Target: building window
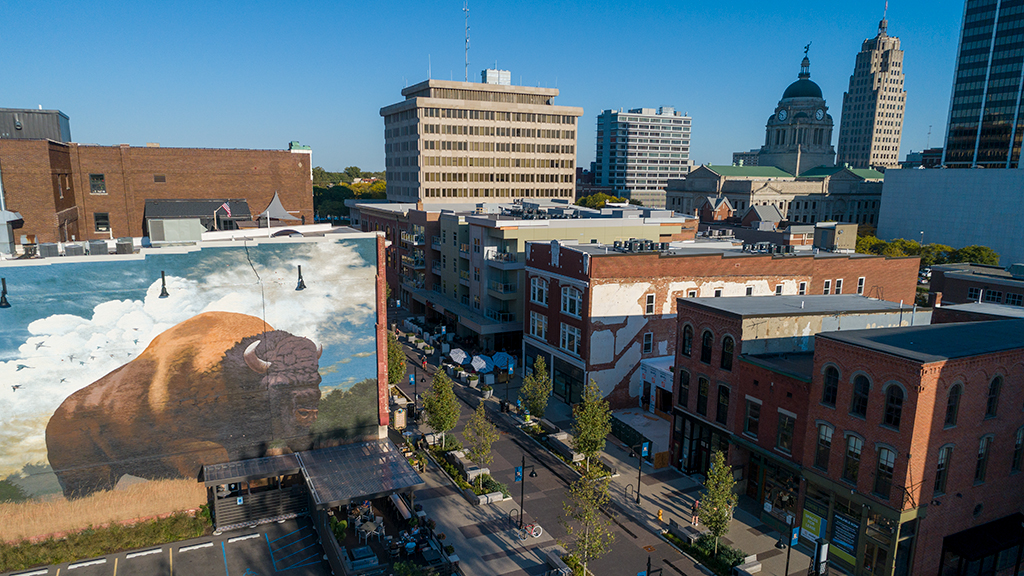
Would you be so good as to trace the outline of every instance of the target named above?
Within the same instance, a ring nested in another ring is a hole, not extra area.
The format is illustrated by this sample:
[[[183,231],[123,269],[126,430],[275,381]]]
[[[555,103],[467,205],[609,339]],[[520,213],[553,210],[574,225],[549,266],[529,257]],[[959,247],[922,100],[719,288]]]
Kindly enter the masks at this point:
[[[643,354],[651,353],[653,350],[653,333],[645,333],[643,337]]]
[[[719,385],[718,390],[718,397],[716,417],[716,422],[724,425],[727,424],[727,420],[730,390],[726,385]]]
[[[985,302],[1000,303],[1002,299],[1002,291],[990,290],[985,290],[984,300]]]
[[[154,175],[154,183],[166,183],[166,175]]]
[[[986,477],[987,465],[989,454],[989,450],[992,439],[992,436],[986,436],[980,439],[977,457],[974,479],[975,483],[983,483]]]
[[[944,446],[939,449],[934,486],[934,492],[936,495],[945,493],[946,483],[948,472],[949,463],[953,447],[951,446]]]
[[[857,294],[859,295],[863,295],[864,293],[865,281],[865,277],[861,277],[859,278],[858,279],[857,290]]]
[[[798,291],[798,295],[806,295],[807,282],[800,282],[799,284]]]
[[[883,422],[886,426],[889,426],[898,430],[900,425],[902,408],[904,401],[904,393],[901,387],[895,384],[891,384],[886,388],[885,395],[885,404]]]
[[[707,414],[707,403],[710,383],[708,379],[701,376],[698,380],[698,386],[697,409],[698,414],[706,416]]]
[[[1016,293],[1007,293],[1006,296],[1005,304],[1013,306],[1020,306],[1024,305],[1024,295]]]
[[[473,249],[474,253],[480,253],[481,249],[481,242],[479,238],[474,238],[473,241]]]
[[[838,388],[839,372],[834,366],[829,366],[824,370],[823,389],[823,394],[821,402],[831,407],[835,407]]]
[[[723,291],[723,290],[719,288],[714,290],[714,297],[722,297]]]
[[[534,277],[531,280],[531,291],[530,296],[531,302],[545,306],[547,306],[548,300],[548,283],[544,278]]]
[[[753,294],[753,287],[747,285],[745,295],[748,296],[752,296]]]
[[[688,407],[689,390],[690,380],[690,373],[685,370],[679,370],[680,378],[680,382],[678,400],[679,398],[679,405],[684,408]]]
[[[535,337],[541,340],[546,340],[546,334],[548,325],[548,321],[547,317],[539,313],[530,311],[530,334]]]
[[[980,288],[976,287],[969,287],[967,295],[970,301],[980,301],[981,292]]]
[[[835,284],[835,294],[838,295],[842,294],[843,279],[836,279]]]
[[[783,285],[778,283],[775,287],[775,295],[779,296],[783,294]]]
[[[94,228],[95,232],[110,232],[110,226],[109,213],[94,213]]]
[[[107,194],[105,183],[105,174],[90,174],[89,177],[90,189],[90,193],[103,195]]]
[[[713,342],[713,334],[709,331],[705,331],[702,336],[702,344],[700,361],[709,365],[711,363]]]
[[[857,375],[854,380],[853,392],[850,410],[850,414],[866,418],[866,412],[868,404],[868,396],[870,388],[870,383],[866,376],[861,375]]]
[[[1011,467],[1011,472],[1020,472],[1022,469],[1022,458],[1024,458],[1024,427],[1018,429],[1015,438],[1015,445]]]
[[[959,404],[962,392],[962,386],[959,384],[955,384],[950,390],[948,394],[944,425],[946,427],[951,427],[956,425],[957,421]]]
[[[560,348],[578,356],[579,354],[580,337],[581,333],[580,329],[563,323],[561,327],[560,344]]]
[[[688,299],[689,298],[692,298],[697,297],[697,291],[695,290],[689,290],[687,294]]]
[[[795,428],[795,418],[789,414],[779,412],[778,430],[776,448],[781,451],[787,454],[792,454],[793,437]]]
[[[878,448],[878,462],[873,491],[887,501],[890,497],[892,482],[894,474],[895,452],[887,448]]]
[[[863,440],[859,437],[851,435],[847,437],[847,444],[844,465],[843,478],[856,485],[859,472],[859,466],[863,444]]]
[[[988,392],[985,416],[985,418],[994,418],[996,415],[998,406],[998,402],[1002,384],[1002,376],[996,376],[991,382]]]
[[[723,341],[721,360],[720,364],[722,369],[731,371],[733,362],[734,348],[734,339],[730,336],[726,336]]]
[[[581,291],[572,287],[563,287],[561,292],[562,296],[561,305],[561,311],[566,314],[577,317],[581,317]]]
[[[823,294],[828,296],[831,292],[831,280],[826,280],[824,281]]]
[[[474,281],[480,281],[480,268],[478,267],[474,267],[474,273],[473,271]]]
[[[646,315],[650,315],[655,313],[655,294],[646,294],[645,313]]]
[[[761,404],[747,399],[746,406],[746,414],[744,428],[744,432],[752,437],[757,438],[758,434],[759,423]]]
[[[692,350],[693,330],[691,326],[687,325],[683,328],[681,351],[682,355],[689,357],[692,355]]]
[[[815,455],[815,466],[823,470],[827,471],[829,462],[832,439],[834,430],[832,426],[825,424],[819,424],[818,429],[818,437]]]

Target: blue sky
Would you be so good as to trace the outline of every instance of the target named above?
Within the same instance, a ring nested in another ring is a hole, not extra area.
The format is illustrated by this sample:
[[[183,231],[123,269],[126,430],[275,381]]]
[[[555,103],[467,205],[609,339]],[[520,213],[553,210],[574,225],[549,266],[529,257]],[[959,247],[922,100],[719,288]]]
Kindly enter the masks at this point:
[[[70,116],[73,140],[84,143],[243,148],[283,148],[293,139],[314,147],[314,164],[333,171],[355,164],[366,170],[383,170],[383,125],[378,109],[401,99],[400,88],[427,78],[428,56],[434,79],[464,78],[464,19],[461,0],[430,1],[180,2],[34,2],[15,0],[0,7],[0,107],[60,109]],[[580,126],[578,160],[585,167],[593,159],[596,117],[603,109],[672,106],[693,116],[692,157],[697,163],[729,163],[732,152],[757,147],[763,141],[764,125],[786,86],[796,78],[804,44],[811,42],[812,77],[822,88],[838,130],[842,99],[862,39],[875,35],[885,2],[752,1],[652,2],[593,1],[501,2],[471,0],[470,79],[494,64],[512,71],[513,83],[557,87],[561,92],[555,103],[584,107]],[[930,125],[932,147],[943,143],[963,0],[891,1],[888,14],[890,34],[901,37],[908,95],[901,154],[926,147]]]

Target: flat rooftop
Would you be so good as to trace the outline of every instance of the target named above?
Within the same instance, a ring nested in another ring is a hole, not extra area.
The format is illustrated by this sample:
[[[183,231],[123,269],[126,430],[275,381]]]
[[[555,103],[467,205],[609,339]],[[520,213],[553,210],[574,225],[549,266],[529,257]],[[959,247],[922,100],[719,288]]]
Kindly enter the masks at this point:
[[[713,310],[722,314],[742,317],[817,315],[890,312],[900,311],[900,304],[882,300],[877,300],[854,294],[841,295],[810,295],[760,296],[681,298],[677,299],[677,306],[688,306]],[[911,312],[912,306],[903,306],[904,311]]]
[[[740,360],[760,366],[769,370],[793,377],[810,383],[813,375],[814,357],[814,352],[800,352],[796,353],[769,354],[757,355],[741,355]]]
[[[815,335],[817,339],[829,339],[924,363],[940,362],[945,360],[990,354],[1004,351],[1024,348],[1024,319],[1010,319],[983,322],[953,323],[922,326],[860,330],[822,333]]]
[[[1024,318],[1024,307],[981,302],[968,303],[951,305],[942,304],[941,309],[968,312],[1010,318]]]

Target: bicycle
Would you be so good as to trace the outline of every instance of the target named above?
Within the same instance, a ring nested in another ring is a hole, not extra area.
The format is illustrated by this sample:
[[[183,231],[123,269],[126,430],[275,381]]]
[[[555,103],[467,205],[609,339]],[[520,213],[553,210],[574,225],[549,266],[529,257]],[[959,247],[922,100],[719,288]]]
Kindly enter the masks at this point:
[[[525,540],[529,537],[538,538],[543,534],[543,530],[540,525],[532,523],[525,526],[521,529],[520,536],[520,540]]]

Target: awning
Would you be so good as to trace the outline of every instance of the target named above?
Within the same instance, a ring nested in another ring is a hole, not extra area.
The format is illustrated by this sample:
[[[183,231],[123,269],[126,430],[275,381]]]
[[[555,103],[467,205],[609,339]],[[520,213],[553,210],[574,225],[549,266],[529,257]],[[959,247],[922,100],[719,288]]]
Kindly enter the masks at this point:
[[[1015,513],[1008,516],[947,536],[943,540],[943,546],[946,552],[951,552],[968,561],[978,560],[1015,546],[1024,540],[1024,514]]]
[[[280,200],[277,191],[267,209],[259,215],[260,220],[265,218],[281,220],[300,220],[300,218],[294,216],[285,210]]]
[[[315,450],[300,453],[299,458],[308,487],[318,508],[334,507],[364,500],[370,500],[399,492],[405,492],[425,483],[390,440],[379,440]]]
[[[297,474],[302,469],[296,453],[288,454],[204,466],[203,471],[204,482],[207,487],[292,474]]]

